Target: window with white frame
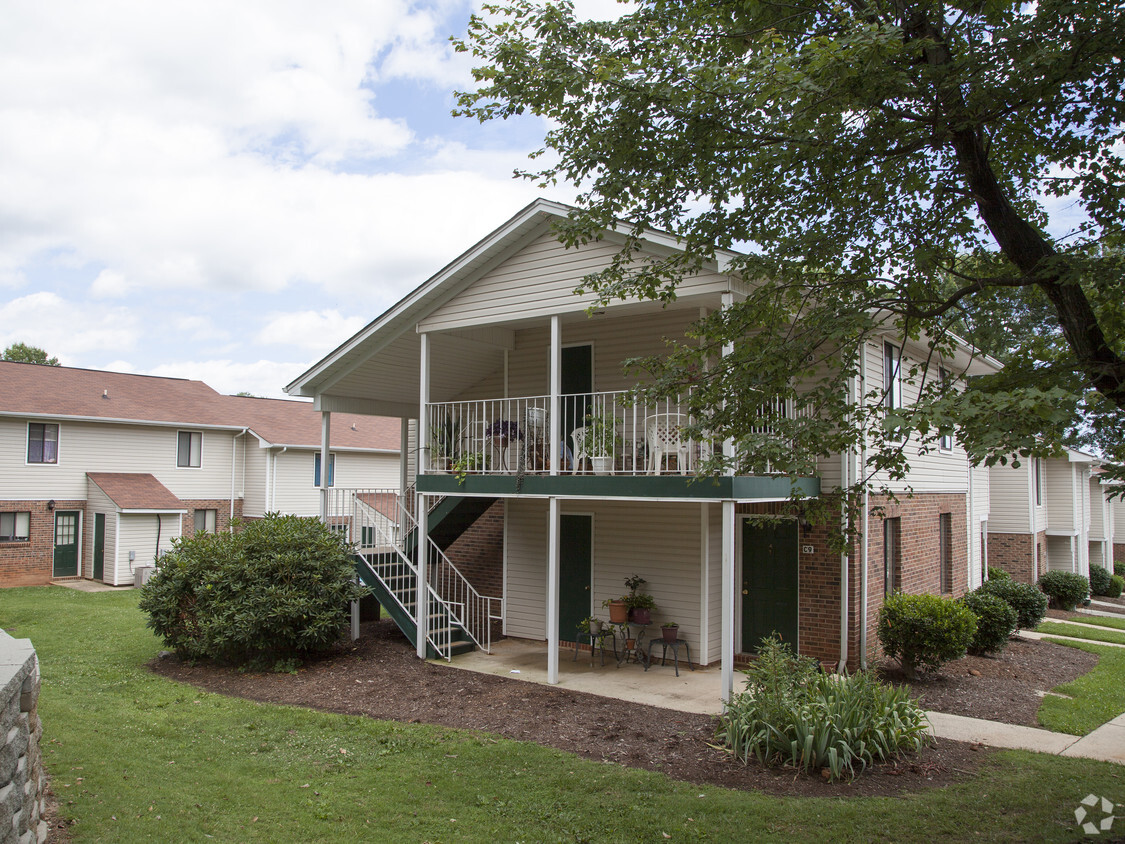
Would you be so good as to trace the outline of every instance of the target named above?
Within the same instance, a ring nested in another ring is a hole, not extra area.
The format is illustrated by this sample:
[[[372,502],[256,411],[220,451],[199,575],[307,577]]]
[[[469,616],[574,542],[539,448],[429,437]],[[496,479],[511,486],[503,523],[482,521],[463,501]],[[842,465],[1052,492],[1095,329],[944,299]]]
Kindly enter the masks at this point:
[[[30,464],[55,464],[58,460],[59,425],[55,423],[28,423],[28,432],[27,461]]]
[[[217,515],[217,510],[213,509],[194,509],[194,529],[195,533],[216,533]]]
[[[946,391],[952,387],[952,373],[943,367],[939,367],[939,376],[943,390]],[[948,433],[941,436],[939,445],[942,450],[952,450],[953,446],[953,437],[952,433]]]
[[[320,487],[321,483],[321,452],[314,453],[314,487]],[[330,454],[327,476],[327,486],[330,487],[334,486],[334,469],[336,454]]]
[[[1043,503],[1043,462],[1041,458],[1034,458],[1032,465],[1035,501],[1035,506],[1041,506]]]
[[[901,535],[901,524],[899,516],[884,519],[884,596],[888,597],[901,589],[901,561],[900,557]]]
[[[901,349],[890,342],[884,342],[884,406],[889,410],[903,407],[903,401]]]
[[[17,511],[19,512],[0,512],[0,542],[23,542],[29,540],[30,512]]]
[[[177,467],[196,468],[201,467],[202,432],[196,431],[179,431],[177,443]]]

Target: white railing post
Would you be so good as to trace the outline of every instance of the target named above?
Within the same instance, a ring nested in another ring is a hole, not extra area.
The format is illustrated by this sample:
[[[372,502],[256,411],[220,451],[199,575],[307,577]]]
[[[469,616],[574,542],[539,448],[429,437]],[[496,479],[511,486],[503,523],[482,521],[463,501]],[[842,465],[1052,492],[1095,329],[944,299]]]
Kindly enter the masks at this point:
[[[426,495],[417,493],[416,588],[415,592],[416,650],[419,658],[426,659],[429,617],[429,602],[427,578],[428,530],[428,513]],[[420,399],[418,437],[419,448],[417,457],[418,475],[422,475],[428,470],[429,456],[428,446],[430,438],[428,406],[429,402],[430,362],[429,338],[427,333],[421,333],[420,338]]]
[[[563,457],[560,397],[561,383],[561,327],[558,314],[551,317],[550,378],[550,409],[549,414],[550,436],[550,475],[555,476],[561,473]]]
[[[321,444],[320,459],[321,465],[320,480],[320,513],[322,521],[328,523],[328,505],[329,485],[328,481],[330,464],[330,447],[331,411],[321,411]]]

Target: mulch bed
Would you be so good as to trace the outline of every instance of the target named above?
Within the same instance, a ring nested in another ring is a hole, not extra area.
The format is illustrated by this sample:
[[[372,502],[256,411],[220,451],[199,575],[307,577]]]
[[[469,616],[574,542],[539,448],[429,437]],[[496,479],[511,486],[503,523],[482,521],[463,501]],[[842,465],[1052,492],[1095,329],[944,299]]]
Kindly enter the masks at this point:
[[[718,720],[711,716],[679,712],[507,678],[458,670],[422,662],[392,622],[386,619],[365,625],[361,638],[303,667],[298,674],[251,674],[208,664],[188,665],[171,656],[151,662],[153,671],[211,692],[264,702],[304,706],[339,713],[476,730],[573,752],[586,758],[663,772],[681,781],[791,796],[857,796],[892,795],[944,785],[971,777],[987,751],[979,746],[944,740],[916,754],[874,768],[850,782],[829,783],[819,774],[801,775],[790,769],[767,769],[755,763],[745,766],[712,745]],[[915,686],[915,694],[925,694],[925,706],[1010,721],[1013,710],[1020,710],[1025,724],[1031,706],[1012,706],[1028,684],[1048,689],[1088,670],[1084,652],[1038,643],[1014,642],[1006,659],[955,663],[941,675]],[[988,663],[979,678],[968,671],[978,664]],[[1043,663],[1049,668],[1034,674],[1028,666]]]

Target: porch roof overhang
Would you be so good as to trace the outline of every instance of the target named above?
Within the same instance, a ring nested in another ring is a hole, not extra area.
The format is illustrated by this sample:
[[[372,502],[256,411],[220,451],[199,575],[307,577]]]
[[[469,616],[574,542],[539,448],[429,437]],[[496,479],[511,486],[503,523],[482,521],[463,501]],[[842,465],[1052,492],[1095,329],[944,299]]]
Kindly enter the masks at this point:
[[[761,476],[725,476],[701,478],[677,475],[648,476],[528,475],[521,478],[514,475],[468,475],[461,481],[454,475],[434,474],[417,477],[418,492],[447,495],[501,497],[615,498],[641,500],[688,501],[712,501],[731,500],[745,502],[787,501],[796,490],[802,497],[812,498],[820,496],[820,479],[813,477]]]

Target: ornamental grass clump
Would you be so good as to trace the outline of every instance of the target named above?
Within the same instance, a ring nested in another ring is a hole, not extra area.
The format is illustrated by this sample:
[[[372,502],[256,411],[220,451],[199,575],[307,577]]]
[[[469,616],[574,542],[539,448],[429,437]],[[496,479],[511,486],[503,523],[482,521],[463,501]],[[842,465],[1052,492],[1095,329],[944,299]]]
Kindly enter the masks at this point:
[[[895,594],[885,600],[879,614],[877,635],[886,654],[899,660],[907,677],[914,680],[919,669],[929,671],[936,670],[946,663],[964,657],[976,631],[977,617],[962,604],[952,600],[924,594],[917,595]]]
[[[257,669],[291,670],[303,658],[330,648],[345,632],[349,618],[349,602],[361,596],[355,581],[350,547],[339,532],[332,531],[318,519],[272,514],[248,523],[236,534],[202,534],[174,541],[174,550],[162,557],[159,569],[141,591],[140,609],[150,615],[147,625],[184,659],[207,659]]]
[[[1017,611],[1017,626],[1022,629],[1035,629],[1045,616],[1048,608],[1048,597],[1034,585],[1019,582],[1009,579],[988,579],[976,592],[993,595],[1002,599]]]
[[[923,710],[909,696],[905,687],[895,687],[878,681],[866,673],[839,675],[823,673],[815,660],[796,654],[775,636],[764,641],[754,664],[746,671],[748,682],[746,691],[734,697],[721,718],[719,737],[727,749],[746,765],[753,757],[766,766],[788,765],[804,772],[826,769],[831,780],[855,776],[870,765],[922,747],[930,741],[929,726]]]
[[[1052,606],[1060,610],[1071,611],[1080,603],[1085,601],[1089,595],[1090,583],[1086,577],[1073,572],[1057,571],[1049,571],[1040,577],[1037,583],[1039,587],[1049,598]]]

